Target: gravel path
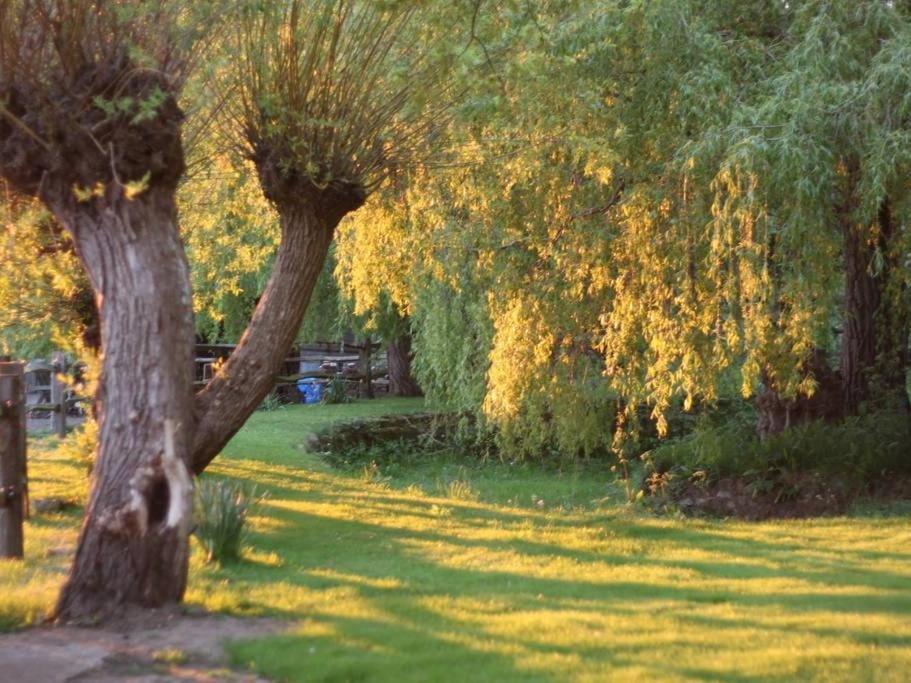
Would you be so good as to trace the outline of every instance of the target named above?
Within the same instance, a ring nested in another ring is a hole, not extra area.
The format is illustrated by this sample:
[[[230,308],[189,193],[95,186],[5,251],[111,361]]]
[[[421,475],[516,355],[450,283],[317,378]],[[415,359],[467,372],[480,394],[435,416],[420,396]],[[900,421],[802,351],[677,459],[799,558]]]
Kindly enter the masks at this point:
[[[41,627],[0,637],[0,680],[21,683],[110,683],[127,681],[134,683],[195,682],[261,683],[266,680],[248,673],[231,670],[226,666],[225,641],[251,639],[281,632],[289,624],[273,619],[242,619],[218,615],[153,612],[140,613],[100,628],[66,627]]]

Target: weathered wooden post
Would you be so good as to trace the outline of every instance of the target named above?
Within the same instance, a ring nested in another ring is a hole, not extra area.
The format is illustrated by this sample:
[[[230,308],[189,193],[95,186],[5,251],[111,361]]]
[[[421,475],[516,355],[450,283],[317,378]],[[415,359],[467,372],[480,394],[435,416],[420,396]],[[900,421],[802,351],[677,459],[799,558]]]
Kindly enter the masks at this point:
[[[23,558],[23,520],[26,502],[25,491],[25,411],[23,365],[19,363],[0,363],[0,558]]]
[[[363,347],[360,352],[360,358],[361,370],[363,377],[363,397],[370,399],[375,398],[372,383],[372,343],[369,336],[365,338]]]
[[[59,375],[66,372],[66,360],[65,355],[61,350],[53,354],[51,366],[50,389],[51,396],[50,401],[53,407],[52,418],[53,426],[53,430],[58,437],[62,438],[66,436],[66,415],[67,409],[65,397],[65,384],[60,380]]]

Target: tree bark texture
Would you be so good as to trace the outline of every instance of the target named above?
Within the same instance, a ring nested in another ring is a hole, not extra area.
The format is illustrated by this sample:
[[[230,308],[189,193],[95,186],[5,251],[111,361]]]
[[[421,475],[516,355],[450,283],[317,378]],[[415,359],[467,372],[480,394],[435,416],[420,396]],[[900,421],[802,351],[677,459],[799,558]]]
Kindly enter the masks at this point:
[[[213,379],[197,396],[197,412],[199,419],[193,441],[193,470],[201,473],[239,429],[272,389],[283,362],[297,335],[311,295],[321,272],[337,224],[341,216],[321,214],[311,202],[287,200],[277,205],[280,214],[282,237],[271,277],[258,303],[248,327],[235,350]]]
[[[411,374],[411,365],[413,358],[411,346],[411,335],[406,332],[389,342],[387,350],[388,373],[390,384],[390,394],[398,396],[414,397],[423,395],[422,390]]]
[[[44,199],[69,231],[92,284],[100,313],[103,360],[98,399],[99,437],[90,496],[72,569],[58,601],[56,616],[63,621],[96,621],[125,606],[155,607],[180,601],[185,591],[192,512],[192,478],[187,464],[192,423],[194,330],[189,272],[177,226],[173,186],[152,187],[133,199],[106,196],[79,203],[67,187]]]
[[[845,290],[843,332],[841,350],[841,371],[844,414],[857,414],[863,403],[868,403],[883,407],[898,404],[907,409],[908,398],[906,388],[908,329],[908,313],[903,304],[900,286],[893,282],[895,269],[894,228],[888,201],[884,201],[879,212],[878,223],[873,226],[857,224],[846,211],[842,217],[844,256]]]

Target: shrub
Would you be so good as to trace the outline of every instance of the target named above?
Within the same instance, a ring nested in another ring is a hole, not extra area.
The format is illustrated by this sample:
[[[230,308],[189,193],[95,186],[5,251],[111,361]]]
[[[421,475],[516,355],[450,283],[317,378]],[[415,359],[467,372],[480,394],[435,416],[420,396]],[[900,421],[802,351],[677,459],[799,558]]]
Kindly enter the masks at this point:
[[[755,421],[750,415],[741,414],[717,426],[709,424],[697,426],[691,434],[671,441],[643,455],[647,474],[667,472],[674,469],[689,473],[700,472],[711,478],[751,475],[773,469],[795,473],[819,473],[824,476],[847,479],[857,484],[866,484],[883,477],[911,474],[911,423],[905,413],[879,412],[867,415],[848,418],[837,424],[815,422],[799,425],[764,440],[759,439],[755,431]]]
[[[263,411],[272,411],[276,410],[282,406],[282,402],[278,394],[274,391],[269,393],[258,407],[257,409]]]
[[[98,435],[98,423],[89,416],[64,439],[57,445],[57,451],[61,456],[84,463],[88,471],[91,472]]]
[[[352,401],[347,392],[346,380],[339,376],[334,376],[327,384],[324,388],[322,402],[326,404],[344,404]]]
[[[197,484],[196,493],[196,512],[197,526],[194,533],[206,553],[206,562],[222,564],[239,560],[242,546],[246,536],[246,523],[249,515],[259,499],[254,488],[238,482],[218,479],[200,479]]]

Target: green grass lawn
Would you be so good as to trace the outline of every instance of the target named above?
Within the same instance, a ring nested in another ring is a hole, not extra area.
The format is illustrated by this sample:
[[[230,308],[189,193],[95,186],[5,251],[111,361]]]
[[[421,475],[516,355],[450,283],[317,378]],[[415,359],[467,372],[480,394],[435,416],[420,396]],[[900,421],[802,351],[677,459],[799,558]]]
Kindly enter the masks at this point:
[[[234,662],[281,681],[446,681],[767,680],[906,681],[911,679],[911,518],[900,514],[768,523],[716,522],[657,518],[627,506],[607,467],[548,468],[433,460],[411,467],[339,473],[299,446],[310,432],[332,419],[422,409],[419,400],[386,400],[342,406],[292,407],[256,414],[212,467],[212,474],[250,481],[269,494],[256,514],[244,562],[222,569],[203,565],[201,552],[193,555],[188,602],[237,614],[278,615],[291,621],[288,635],[232,645]],[[28,621],[49,607],[62,577],[79,520],[75,513],[35,518],[28,526],[26,563],[0,565],[0,618],[8,627]],[[32,452],[32,491],[80,486],[80,469],[46,446]]]

